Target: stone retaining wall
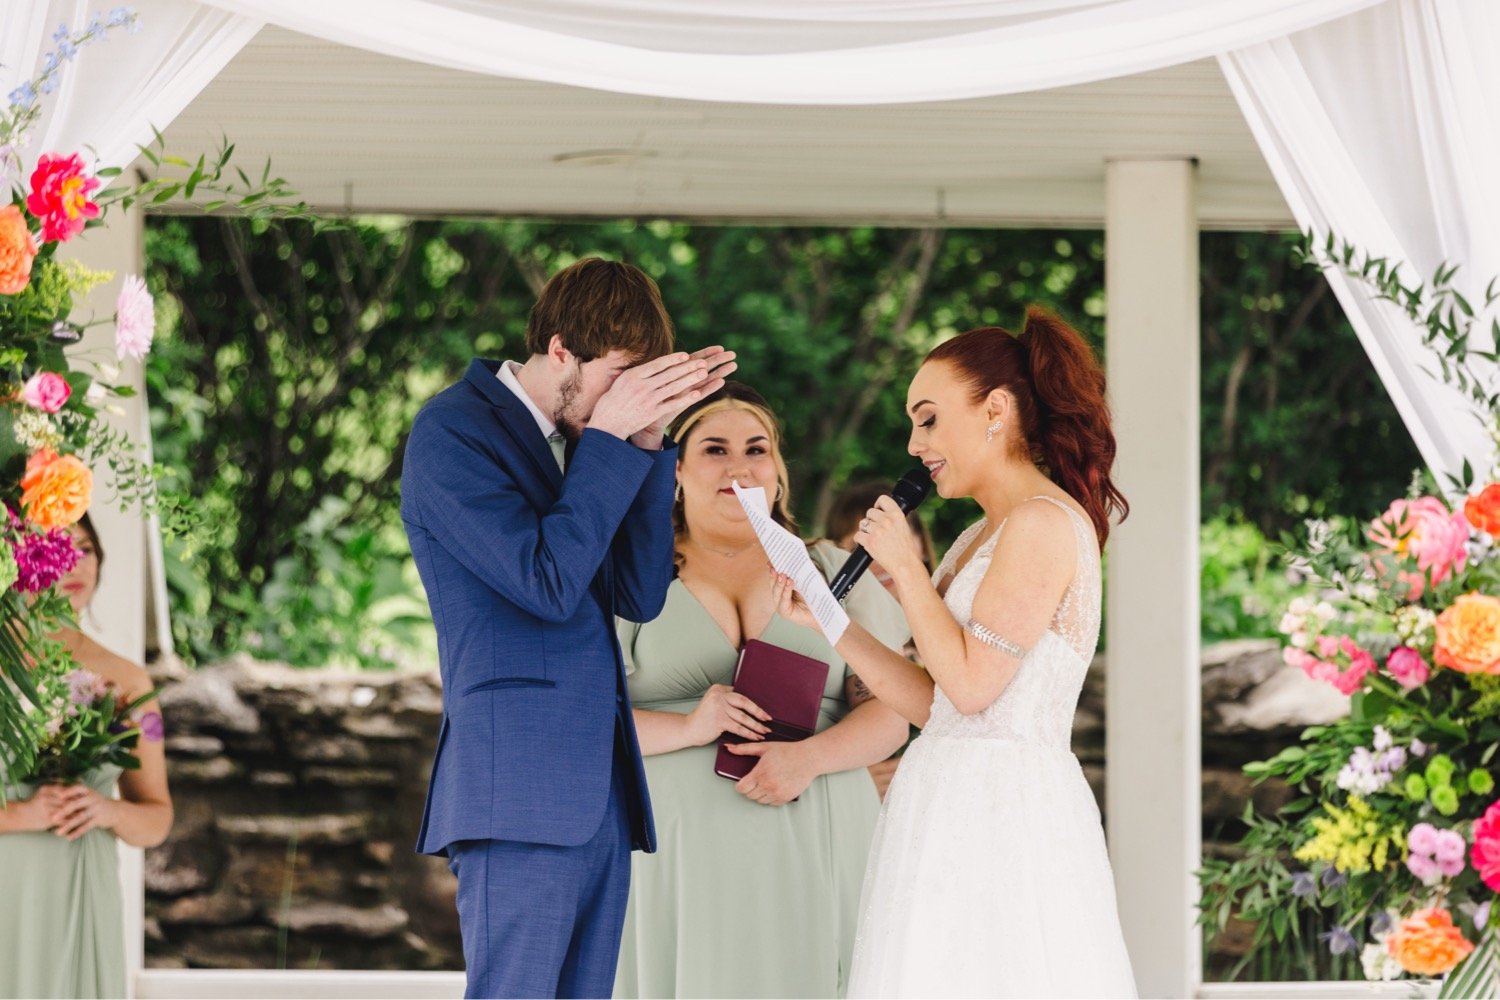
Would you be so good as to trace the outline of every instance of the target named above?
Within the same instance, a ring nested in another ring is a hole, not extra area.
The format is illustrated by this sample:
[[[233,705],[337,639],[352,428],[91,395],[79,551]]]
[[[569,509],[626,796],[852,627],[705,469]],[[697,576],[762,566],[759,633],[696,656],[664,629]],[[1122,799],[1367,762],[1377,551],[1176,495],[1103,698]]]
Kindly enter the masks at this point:
[[[452,877],[442,860],[413,853],[441,706],[437,674],[299,670],[241,658],[189,672],[166,664],[157,668],[169,733],[167,751],[177,821],[169,841],[146,856],[147,964],[152,967],[409,969],[462,969]],[[1233,824],[1251,794],[1264,809],[1285,800],[1285,789],[1269,784],[1253,791],[1239,765],[1272,753],[1307,725],[1332,720],[1348,701],[1281,665],[1275,644],[1256,641],[1213,646],[1204,653],[1204,814],[1206,850],[1222,850],[1212,839]],[[1102,662],[1096,662],[1075,720],[1074,748],[1102,802],[1104,737]]]

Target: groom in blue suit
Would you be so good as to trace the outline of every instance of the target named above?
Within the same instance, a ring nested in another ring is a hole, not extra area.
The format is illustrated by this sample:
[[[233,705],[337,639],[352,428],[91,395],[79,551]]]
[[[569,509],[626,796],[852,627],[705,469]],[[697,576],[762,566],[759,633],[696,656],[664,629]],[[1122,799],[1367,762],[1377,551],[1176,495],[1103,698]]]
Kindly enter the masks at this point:
[[[444,711],[417,850],[446,856],[459,881],[457,898],[470,997],[608,996],[612,990],[629,881],[631,849],[654,850],[651,813],[614,625],[615,615],[645,623],[659,614],[673,573],[672,505],[677,451],[663,431],[677,412],[721,386],[734,357],[716,346],[692,355],[672,353],[673,329],[654,282],[630,265],[589,258],[561,271],[545,286],[529,318],[526,363],[474,360],[464,378],[429,401],[416,418],[405,452],[401,515],[431,606],[438,637]]]

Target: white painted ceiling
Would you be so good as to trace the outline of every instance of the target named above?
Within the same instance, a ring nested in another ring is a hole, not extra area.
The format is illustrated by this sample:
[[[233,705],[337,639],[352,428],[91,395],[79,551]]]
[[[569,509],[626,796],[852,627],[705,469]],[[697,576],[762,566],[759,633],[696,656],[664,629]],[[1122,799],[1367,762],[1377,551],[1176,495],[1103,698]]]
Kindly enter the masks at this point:
[[[1199,160],[1200,217],[1205,228],[1252,229],[1292,226],[1290,215],[1215,63],[1206,61],[1096,84],[968,101],[876,107],[757,106],[648,98],[470,74],[412,63],[267,27],[167,130],[169,150],[180,155],[211,149],[223,134],[237,143],[236,162],[257,168],[266,157],[305,199],[323,209],[439,215],[634,217],[770,221],[1102,226],[1105,162],[1112,158],[1188,156]]]

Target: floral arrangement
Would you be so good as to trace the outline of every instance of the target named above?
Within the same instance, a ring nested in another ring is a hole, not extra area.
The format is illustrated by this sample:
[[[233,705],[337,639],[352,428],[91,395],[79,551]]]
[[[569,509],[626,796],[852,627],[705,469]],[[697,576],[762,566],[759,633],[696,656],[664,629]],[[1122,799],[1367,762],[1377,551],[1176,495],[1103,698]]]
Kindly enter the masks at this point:
[[[0,802],[4,799],[6,778],[76,758],[89,745],[108,758],[96,726],[124,726],[106,744],[115,749],[134,739],[112,701],[66,702],[69,719],[56,728],[60,678],[76,677],[76,665],[61,644],[48,638],[73,619],[70,605],[53,587],[79,559],[69,531],[96,499],[93,469],[110,469],[116,503],[162,513],[164,531],[180,533],[192,526],[192,510],[180,496],[157,488],[164,470],[143,463],[141,447],[106,422],[103,415],[134,390],[121,382],[121,364],[145,357],[155,333],[155,304],[141,276],[125,277],[112,316],[80,322],[73,317],[79,297],[114,276],[59,257],[57,250],[101,222],[111,207],[209,195],[204,212],[230,208],[254,215],[307,215],[305,205],[286,205],[286,183],[265,170],[258,184],[230,164],[232,145],[192,162],[165,155],[161,133],[140,151],[157,175],[131,184],[118,183],[119,167],[92,168],[77,151],[43,151],[27,171],[23,155],[46,98],[60,85],[62,68],[86,46],[105,39],[113,29],[137,30],[139,17],[125,7],[94,16],[80,31],[61,25],[35,76],[12,90],[0,115],[0,188],[11,192],[0,208],[0,506],[0,747]],[[89,325],[114,324],[114,355],[98,358],[70,350]],[[63,732],[74,744],[66,754],[54,752]]]
[[[31,719],[43,734],[34,766],[22,780],[28,783],[76,784],[93,770],[111,765],[123,770],[138,769],[139,763],[133,752],[141,738],[158,743],[164,737],[163,720],[158,712],[140,710],[156,693],[151,691],[129,702],[122,701],[113,687],[100,676],[79,667],[66,673],[46,675],[38,684],[41,700],[31,711]]]
[[[1500,475],[1500,467],[1478,482],[1469,463],[1444,491],[1418,477],[1409,494],[1366,523],[1309,522],[1304,542],[1287,539],[1290,566],[1307,591],[1291,601],[1280,624],[1285,662],[1350,697],[1349,715],[1335,724],[1308,728],[1300,743],[1244,770],[1257,781],[1278,777],[1300,794],[1271,818],[1247,809],[1240,857],[1208,861],[1202,871],[1202,920],[1214,935],[1236,916],[1255,924],[1253,950],[1282,948],[1321,926],[1316,946],[1332,961],[1312,965],[1314,973],[1349,972],[1353,960],[1368,979],[1446,976],[1442,996],[1495,995],[1500,917],[1500,798],[1495,776],[1500,748]],[[1406,287],[1396,269],[1330,243],[1317,262],[1363,277],[1425,327],[1444,378],[1468,394],[1494,442],[1500,445],[1500,395],[1492,392],[1494,355],[1469,346],[1475,312],[1449,282],[1454,270],[1441,269],[1431,285]],[[1485,307],[1500,300],[1492,282]]]

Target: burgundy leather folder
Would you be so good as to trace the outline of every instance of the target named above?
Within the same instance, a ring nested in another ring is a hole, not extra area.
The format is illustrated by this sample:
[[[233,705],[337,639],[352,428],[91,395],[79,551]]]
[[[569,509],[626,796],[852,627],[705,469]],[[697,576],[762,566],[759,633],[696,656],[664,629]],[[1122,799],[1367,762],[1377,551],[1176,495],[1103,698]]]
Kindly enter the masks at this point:
[[[733,682],[733,690],[746,696],[772,717],[765,740],[792,742],[807,738],[815,733],[829,669],[827,663],[760,640],[748,640],[741,652]],[[726,733],[721,736],[715,766],[716,774],[737,782],[752,770],[758,758],[737,756],[723,748],[728,744],[748,742],[745,738]]]

